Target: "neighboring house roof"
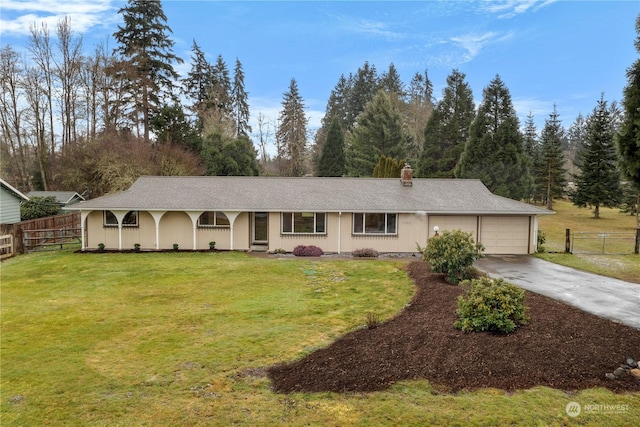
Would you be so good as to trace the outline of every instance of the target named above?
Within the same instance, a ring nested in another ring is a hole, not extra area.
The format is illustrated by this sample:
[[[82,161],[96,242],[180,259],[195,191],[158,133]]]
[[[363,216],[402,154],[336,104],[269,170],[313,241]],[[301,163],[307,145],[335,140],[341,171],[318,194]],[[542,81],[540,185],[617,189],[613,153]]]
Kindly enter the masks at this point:
[[[55,197],[58,203],[64,206],[71,203],[76,203],[76,202],[85,200],[83,196],[73,191],[32,191],[28,193],[28,197],[46,197],[51,196]]]
[[[12,194],[16,197],[25,201],[29,201],[29,197],[25,195],[5,181],[4,179],[0,178],[0,186],[6,190],[8,192]]]
[[[326,178],[320,177],[304,178],[266,177],[167,177],[145,176],[140,178],[127,190],[116,194],[101,197],[73,205],[70,209],[81,210],[135,210],[158,211],[206,210],[229,211],[268,211],[273,212],[294,211],[345,212],[406,212],[452,214],[546,214],[552,212],[524,203],[494,195],[478,180],[446,179],[413,179],[413,186],[403,186],[399,179],[365,178]]]

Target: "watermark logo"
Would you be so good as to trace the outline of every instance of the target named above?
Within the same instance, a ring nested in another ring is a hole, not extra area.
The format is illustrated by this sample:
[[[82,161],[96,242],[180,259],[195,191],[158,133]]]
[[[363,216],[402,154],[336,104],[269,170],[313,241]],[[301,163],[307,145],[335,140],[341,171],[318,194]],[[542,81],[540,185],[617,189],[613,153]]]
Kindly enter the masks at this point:
[[[566,404],[565,410],[568,416],[573,417],[578,417],[581,413],[586,414],[603,414],[610,415],[623,414],[629,412],[629,405],[625,404],[594,404],[580,405],[578,402],[572,401]]]
[[[577,402],[572,401],[566,404],[565,410],[568,416],[573,417],[577,417],[581,412],[581,405]]]

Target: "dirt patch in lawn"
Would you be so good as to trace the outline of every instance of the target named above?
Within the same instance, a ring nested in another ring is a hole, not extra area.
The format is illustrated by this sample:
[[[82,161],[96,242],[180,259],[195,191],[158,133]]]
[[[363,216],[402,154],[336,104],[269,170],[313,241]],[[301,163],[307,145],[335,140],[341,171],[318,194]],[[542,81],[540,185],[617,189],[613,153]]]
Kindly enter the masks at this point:
[[[485,333],[464,333],[452,327],[456,319],[457,296],[463,293],[462,288],[447,283],[442,275],[431,273],[426,262],[411,262],[407,267],[410,277],[416,282],[417,291],[413,299],[399,315],[373,329],[359,329],[342,337],[328,347],[317,351],[296,362],[272,366],[266,371],[275,391],[283,393],[296,392],[350,391],[363,392],[383,390],[398,381],[410,379],[426,379],[441,393],[490,387],[510,391],[541,386],[570,391],[596,387],[604,387],[617,392],[640,391],[640,380],[628,374],[613,380],[605,378],[605,374],[612,372],[626,361],[628,355],[638,360],[640,348],[640,330],[601,318],[532,292],[526,292],[525,303],[529,308],[530,323],[507,336]]]

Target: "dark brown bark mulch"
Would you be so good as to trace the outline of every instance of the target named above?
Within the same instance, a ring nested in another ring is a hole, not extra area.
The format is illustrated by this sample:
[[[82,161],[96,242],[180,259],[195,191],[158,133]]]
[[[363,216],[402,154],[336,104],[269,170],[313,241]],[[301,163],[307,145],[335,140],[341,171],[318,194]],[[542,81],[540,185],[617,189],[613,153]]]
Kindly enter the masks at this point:
[[[298,392],[349,391],[366,392],[386,389],[395,382],[408,379],[426,379],[440,391],[452,392],[490,387],[510,391],[538,386],[546,386],[561,390],[572,391],[595,387],[604,387],[617,392],[640,391],[640,380],[628,374],[616,380],[605,379],[605,374],[614,370],[630,356],[637,360],[640,356],[640,330],[601,318],[535,293],[526,292],[525,303],[529,308],[530,323],[507,336],[488,333],[464,333],[452,327],[456,319],[457,298],[464,290],[444,281],[443,275],[431,273],[426,262],[412,262],[407,268],[418,289],[414,298],[399,315],[373,329],[359,329],[342,337],[328,347],[315,352],[296,362],[272,366],[267,371],[274,390],[281,393]]]

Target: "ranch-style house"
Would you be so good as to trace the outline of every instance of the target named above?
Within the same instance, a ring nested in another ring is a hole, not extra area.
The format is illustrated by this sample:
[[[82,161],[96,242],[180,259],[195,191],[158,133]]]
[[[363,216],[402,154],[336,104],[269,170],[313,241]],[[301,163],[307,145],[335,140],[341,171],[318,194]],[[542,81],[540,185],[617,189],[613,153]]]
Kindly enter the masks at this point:
[[[101,242],[106,249],[131,250],[137,243],[141,250],[164,250],[173,248],[176,243],[181,250],[208,250],[210,242],[216,242],[216,249],[233,250],[292,251],[297,245],[315,245],[330,253],[346,253],[363,248],[372,248],[383,253],[416,253],[416,244],[424,246],[428,239],[445,230],[460,229],[473,234],[474,240],[484,245],[486,254],[528,254],[536,251],[538,222],[536,216],[552,212],[531,205],[492,194],[479,180],[411,178],[411,169],[404,168],[402,179],[305,177],[301,178],[271,177],[176,177],[142,176],[128,190],[75,204],[68,209],[80,210],[83,230],[82,250],[95,250]]]

